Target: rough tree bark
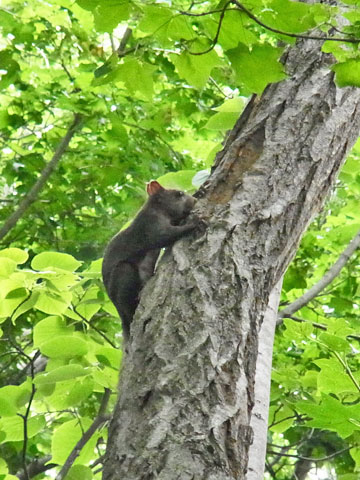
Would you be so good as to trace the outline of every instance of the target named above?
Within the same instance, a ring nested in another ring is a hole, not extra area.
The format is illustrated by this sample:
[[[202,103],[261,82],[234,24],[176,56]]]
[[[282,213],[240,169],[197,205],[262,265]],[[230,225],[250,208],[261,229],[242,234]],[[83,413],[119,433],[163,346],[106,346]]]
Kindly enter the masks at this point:
[[[110,428],[104,479],[213,480],[245,479],[248,468],[249,449],[254,437],[260,436],[260,444],[266,442],[265,429],[250,423],[254,400],[255,367],[258,355],[258,337],[271,292],[284,273],[310,220],[321,206],[349,149],[358,135],[360,126],[360,90],[335,87],[333,74],[329,69],[333,57],[322,53],[320,42],[305,40],[290,49],[283,59],[289,79],[268,87],[262,96],[251,101],[229,137],[223,151],[218,155],[209,182],[199,193],[198,210],[208,223],[207,231],[177,242],[161,261],[156,275],[145,288],[132,328],[132,344],[121,371],[120,393]],[[263,479],[257,466],[251,468],[252,478]],[[270,370],[270,354],[267,363]]]

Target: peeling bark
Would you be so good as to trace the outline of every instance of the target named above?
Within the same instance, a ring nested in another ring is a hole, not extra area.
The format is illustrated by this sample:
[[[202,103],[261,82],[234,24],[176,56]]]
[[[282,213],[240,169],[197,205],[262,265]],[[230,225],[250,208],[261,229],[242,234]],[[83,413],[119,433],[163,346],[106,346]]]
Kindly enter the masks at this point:
[[[263,479],[266,453],[266,443],[268,423],[268,417],[270,397],[271,369],[274,334],[278,316],[278,309],[282,283],[282,278],[271,292],[269,298],[268,306],[265,312],[259,335],[259,343],[255,379],[255,403],[251,415],[250,425],[253,430],[254,436],[254,440],[250,447],[249,452],[248,472],[246,478],[248,480],[256,480]]]
[[[249,450],[254,434],[250,421],[255,400],[254,387],[259,333],[271,292],[284,273],[295,252],[301,236],[314,214],[318,212],[348,151],[360,131],[360,90],[352,88],[337,89],[331,70],[332,56],[321,53],[319,41],[302,41],[288,51],[284,61],[289,78],[281,83],[270,85],[261,97],[251,101],[216,160],[210,179],[200,191],[197,209],[208,225],[206,231],[179,241],[164,256],[154,277],[145,287],[132,327],[132,342],[121,373],[119,398],[110,428],[103,480],[176,480],[242,480],[246,478]]]

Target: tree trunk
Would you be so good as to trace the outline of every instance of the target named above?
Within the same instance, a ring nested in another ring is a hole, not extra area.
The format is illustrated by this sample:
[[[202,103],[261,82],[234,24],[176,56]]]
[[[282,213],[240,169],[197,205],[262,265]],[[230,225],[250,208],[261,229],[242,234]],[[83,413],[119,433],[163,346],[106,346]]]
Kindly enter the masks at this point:
[[[284,273],[310,220],[321,206],[349,149],[360,131],[360,89],[336,88],[331,70],[332,57],[322,53],[320,42],[305,40],[292,47],[283,59],[289,78],[281,83],[270,85],[261,97],[251,101],[229,137],[223,151],[218,155],[209,181],[199,192],[198,210],[207,223],[206,231],[177,242],[161,261],[156,275],[146,286],[132,326],[132,343],[121,372],[120,393],[110,428],[104,479],[211,480],[245,479],[248,468],[249,449],[255,432],[250,424],[254,398],[255,369],[258,353],[258,337],[271,292]],[[258,444],[266,444],[264,429],[255,430]],[[268,369],[272,357],[268,354]]]

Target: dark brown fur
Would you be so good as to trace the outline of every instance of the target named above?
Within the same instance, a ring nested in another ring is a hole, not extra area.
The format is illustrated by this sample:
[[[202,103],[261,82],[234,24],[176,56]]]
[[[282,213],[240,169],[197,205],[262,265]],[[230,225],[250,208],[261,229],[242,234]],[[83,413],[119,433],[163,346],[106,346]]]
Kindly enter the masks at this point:
[[[192,230],[198,225],[196,220],[180,225],[178,224],[187,217],[195,203],[195,198],[180,191],[163,189],[158,182],[150,182],[147,187],[149,198],[132,223],[128,228],[115,235],[109,243],[105,251],[102,270],[104,284],[110,298],[116,307],[122,320],[124,340],[129,340],[131,322],[139,301],[139,292],[154,273],[155,265],[162,247],[166,247]]]

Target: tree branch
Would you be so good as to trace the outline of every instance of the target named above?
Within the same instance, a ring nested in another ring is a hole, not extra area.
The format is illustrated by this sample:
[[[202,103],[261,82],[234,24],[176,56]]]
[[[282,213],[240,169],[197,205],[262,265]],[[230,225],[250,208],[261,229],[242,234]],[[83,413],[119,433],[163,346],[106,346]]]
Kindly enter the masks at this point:
[[[333,350],[332,352],[333,354],[341,364],[343,367],[347,375],[348,375],[355,387],[358,391],[360,394],[360,386],[356,379],[355,378],[350,368],[345,360],[341,358],[341,357],[337,352]]]
[[[31,204],[35,202],[40,191],[54,170],[69,144],[82,118],[79,114],[75,114],[74,119],[67,132],[58,146],[50,162],[46,165],[37,181],[20,203],[17,209],[8,219],[0,230],[0,240],[13,228]]]
[[[286,32],[269,26],[265,24],[261,21],[249,10],[242,4],[236,0],[229,1],[235,5],[242,11],[251,19],[260,26],[274,33],[276,33],[293,38],[309,39],[314,40],[325,41],[329,41],[344,42],[353,43],[357,44],[360,43],[360,39],[352,38],[340,38],[324,36],[309,35],[305,35]]]
[[[118,48],[116,52],[119,57],[120,57],[124,56],[125,48],[128,41],[132,33],[132,29],[128,27],[127,27],[121,40]]]
[[[210,47],[204,51],[200,52],[194,52],[188,51],[189,54],[194,55],[202,55],[208,53],[212,50],[213,50],[218,40],[221,30],[222,23],[228,6],[231,2],[231,0],[229,0],[224,6],[222,10],[221,11],[217,29],[215,36],[211,43]]]
[[[101,404],[97,416],[86,432],[85,431],[83,435],[72,450],[65,463],[58,474],[55,480],[60,480],[64,479],[82,449],[92,436],[99,427],[108,420],[110,419],[110,415],[105,415],[105,411],[110,397],[111,392],[109,389],[105,389]]]
[[[348,447],[347,447],[326,456],[318,458],[307,457],[303,457],[298,455],[293,454],[279,453],[281,452],[268,451],[268,454],[277,455],[283,457],[287,457],[296,458],[298,459],[310,461],[315,463],[318,462],[322,462],[326,461],[351,449],[357,447],[357,445],[353,445]]]
[[[352,255],[360,245],[360,231],[359,231],[339,257],[338,259],[319,281],[299,298],[279,312],[277,325],[281,323],[283,318],[290,316],[305,306],[312,300],[327,286],[335,279]]]
[[[57,464],[53,463],[48,463],[51,459],[51,455],[48,455],[40,459],[37,459],[28,465],[27,469],[28,475],[28,477],[26,477],[25,473],[24,471],[20,472],[16,475],[19,480],[27,480],[27,478],[33,478],[34,477],[44,472],[57,466]]]
[[[221,13],[216,34],[211,43],[211,45],[207,50],[200,52],[187,52],[193,55],[202,55],[208,53],[214,48],[219,36],[223,19],[226,12],[235,9],[233,8],[227,8],[231,3],[237,6],[237,9],[244,13],[257,24],[267,30],[272,32],[293,38],[309,39],[323,41],[329,41],[344,42],[356,44],[360,43],[360,39],[352,38],[322,36],[298,34],[287,32],[277,29],[265,24],[260,20],[249,10],[241,3],[236,0],[229,0],[222,9],[199,13],[193,13],[180,10],[179,13],[182,15],[197,17],[204,16],[216,13]]]
[[[31,392],[26,411],[24,415],[18,414],[23,420],[23,436],[22,459],[23,473],[25,480],[30,480],[30,476],[27,464],[26,458],[28,439],[28,421],[33,400],[36,393],[36,388],[33,382],[34,378],[34,361],[39,353],[37,351],[33,358],[29,357],[20,347],[17,347],[21,352],[23,356],[30,360],[30,368],[32,381],[31,388]]]
[[[73,306],[73,310],[81,319],[84,322],[91,328],[97,332],[100,336],[114,348],[117,349],[119,349],[119,347],[114,343],[99,329],[95,326],[88,320],[82,315],[78,312],[77,308],[75,305],[71,305]]]

